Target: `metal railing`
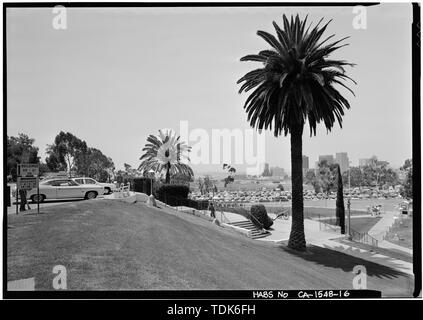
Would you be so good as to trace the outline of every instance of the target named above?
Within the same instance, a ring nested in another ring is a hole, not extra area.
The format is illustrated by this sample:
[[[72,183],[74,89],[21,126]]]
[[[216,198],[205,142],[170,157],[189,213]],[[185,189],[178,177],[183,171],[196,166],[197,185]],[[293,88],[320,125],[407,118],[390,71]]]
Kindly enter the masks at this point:
[[[361,233],[351,228],[350,227],[349,233],[351,237],[351,240],[361,243],[369,245],[376,247],[378,247],[378,240],[371,236],[367,233]]]
[[[254,216],[254,215],[250,213],[248,217],[249,217],[249,218],[253,223],[253,224],[257,226],[251,219],[252,218],[258,223],[262,231],[264,228],[264,227],[262,223],[255,217]]]
[[[378,240],[371,236],[367,233],[361,233],[351,228],[350,229],[349,233],[347,228],[346,228],[351,240],[357,242],[369,245],[376,247],[378,247]],[[318,216],[319,226],[319,230],[325,230],[329,229],[334,230],[340,230],[337,228],[340,228],[337,218],[329,217],[330,218],[324,217],[322,218],[319,214]]]
[[[289,215],[290,210],[289,209],[278,213],[276,213],[276,217],[272,220],[275,221],[277,219],[282,217],[282,218],[286,220],[290,218],[289,217],[290,213]]]

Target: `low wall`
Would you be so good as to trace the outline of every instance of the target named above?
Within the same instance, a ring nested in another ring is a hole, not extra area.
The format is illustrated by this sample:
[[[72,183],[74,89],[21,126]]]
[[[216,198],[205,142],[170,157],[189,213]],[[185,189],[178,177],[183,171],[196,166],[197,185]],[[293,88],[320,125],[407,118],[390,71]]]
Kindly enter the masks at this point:
[[[225,223],[221,223],[220,225],[225,228],[230,229],[234,231],[250,238],[252,237],[252,231],[232,225]]]
[[[110,200],[114,200],[129,203],[134,203],[137,201],[137,197],[135,193],[130,191],[129,196],[125,196],[119,197],[117,193],[115,193],[111,195],[106,195],[105,194],[104,199]]]

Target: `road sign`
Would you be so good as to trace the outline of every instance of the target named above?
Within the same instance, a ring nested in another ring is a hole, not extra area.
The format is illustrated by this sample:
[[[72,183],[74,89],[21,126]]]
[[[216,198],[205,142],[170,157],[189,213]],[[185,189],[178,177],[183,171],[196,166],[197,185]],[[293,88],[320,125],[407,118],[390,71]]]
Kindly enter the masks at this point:
[[[37,177],[39,174],[39,164],[22,163],[24,164],[18,164],[18,176],[27,177]]]
[[[18,177],[17,180],[17,189],[20,190],[30,190],[38,187],[38,178],[36,177]]]

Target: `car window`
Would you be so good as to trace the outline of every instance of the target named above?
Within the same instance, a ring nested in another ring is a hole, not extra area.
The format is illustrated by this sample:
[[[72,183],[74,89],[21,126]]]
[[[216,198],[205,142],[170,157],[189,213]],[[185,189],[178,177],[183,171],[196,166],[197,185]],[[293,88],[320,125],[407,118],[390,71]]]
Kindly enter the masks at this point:
[[[84,183],[83,179],[75,179],[75,181],[79,184],[84,184]]]
[[[63,183],[67,181],[65,180],[54,180],[49,183],[49,184],[53,186],[59,186]]]
[[[58,186],[75,186],[79,185],[75,182],[71,180],[57,180],[52,182],[54,182],[55,183],[51,185]]]
[[[42,185],[55,185],[56,181],[52,180],[54,181],[45,181],[39,183]]]
[[[87,184],[96,184],[96,181],[92,179],[85,179]]]

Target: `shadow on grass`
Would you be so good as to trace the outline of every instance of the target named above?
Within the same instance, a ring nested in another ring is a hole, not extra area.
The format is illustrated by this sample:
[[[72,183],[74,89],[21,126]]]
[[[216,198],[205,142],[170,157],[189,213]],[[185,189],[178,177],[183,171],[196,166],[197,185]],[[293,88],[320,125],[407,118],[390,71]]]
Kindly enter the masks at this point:
[[[391,279],[397,278],[400,276],[408,276],[407,274],[392,268],[385,265],[389,259],[391,264],[393,259],[378,257],[381,264],[373,262],[344,253],[336,251],[329,247],[328,248],[324,248],[316,246],[308,246],[306,252],[301,252],[291,249],[284,245],[279,247],[286,252],[299,257],[307,261],[331,268],[340,269],[346,272],[353,272],[353,268],[358,265],[362,265],[366,267],[367,276],[373,277]],[[345,250],[342,246],[339,250]],[[373,254],[369,253],[369,257]]]
[[[39,215],[46,214],[46,212],[42,212],[40,211],[39,213],[35,211],[35,212],[24,213],[20,213],[24,216],[29,216],[36,215],[34,216]]]

